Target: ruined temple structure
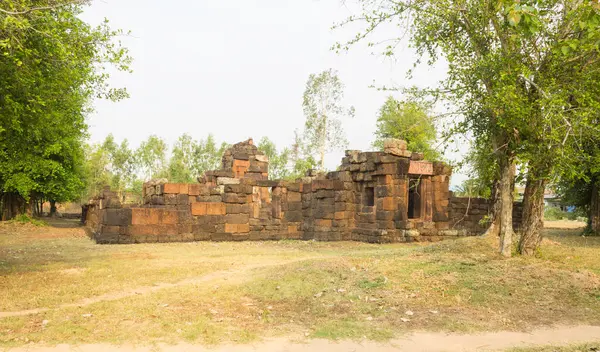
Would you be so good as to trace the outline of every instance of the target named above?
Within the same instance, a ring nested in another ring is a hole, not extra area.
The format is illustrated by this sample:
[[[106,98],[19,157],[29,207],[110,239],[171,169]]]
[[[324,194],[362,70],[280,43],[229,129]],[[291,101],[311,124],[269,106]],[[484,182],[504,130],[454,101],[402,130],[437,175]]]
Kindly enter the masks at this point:
[[[321,175],[313,174],[295,181],[268,180],[268,159],[250,140],[232,146],[223,156],[221,169],[207,172],[198,178],[199,183],[189,184],[168,183],[164,180],[149,182],[143,185],[143,206],[123,207],[109,189],[85,206],[84,217],[90,235],[99,243],[124,243],[206,241],[278,240],[285,239],[329,241],[360,241],[376,243],[423,241],[436,241],[445,238],[483,233],[486,226],[482,221],[489,211],[488,200],[453,197],[449,191],[451,168],[441,162],[424,161],[422,154],[408,151],[405,141],[392,140],[386,141],[384,152],[347,151],[338,170]],[[517,208],[515,219],[518,225],[520,212]]]

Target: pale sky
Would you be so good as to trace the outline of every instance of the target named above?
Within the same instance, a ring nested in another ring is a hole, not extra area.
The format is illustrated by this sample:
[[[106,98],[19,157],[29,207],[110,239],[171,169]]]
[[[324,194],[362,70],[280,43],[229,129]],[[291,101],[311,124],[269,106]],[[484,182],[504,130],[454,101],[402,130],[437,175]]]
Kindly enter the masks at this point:
[[[371,53],[375,49],[360,45],[347,53],[337,54],[329,49],[335,42],[350,38],[355,30],[331,31],[332,24],[354,13],[351,3],[343,4],[341,0],[205,0],[201,1],[181,0],[171,1],[141,0],[96,0],[84,14],[83,18],[94,25],[108,17],[112,27],[131,31],[131,36],[122,38],[134,60],[132,74],[117,73],[111,80],[112,85],[127,88],[132,97],[118,103],[95,101],[96,112],[89,117],[91,142],[101,141],[111,132],[119,142],[126,137],[134,148],[151,134],[157,134],[171,144],[184,132],[197,139],[204,138],[211,132],[220,141],[234,143],[253,137],[256,141],[267,135],[280,149],[293,143],[294,130],[303,127],[302,95],[309,75],[331,68],[337,70],[345,86],[345,101],[356,108],[356,116],[344,122],[350,149],[369,150],[373,139],[377,112],[389,93],[370,88],[374,83],[379,86],[431,86],[444,76],[445,67],[420,67],[410,82],[404,75],[414,62],[414,53],[407,47],[399,47],[395,61]],[[332,170],[340,163],[343,151],[327,155],[327,166]],[[383,39],[398,35],[393,27],[377,34]],[[453,184],[459,183],[464,177],[458,175],[453,178]]]

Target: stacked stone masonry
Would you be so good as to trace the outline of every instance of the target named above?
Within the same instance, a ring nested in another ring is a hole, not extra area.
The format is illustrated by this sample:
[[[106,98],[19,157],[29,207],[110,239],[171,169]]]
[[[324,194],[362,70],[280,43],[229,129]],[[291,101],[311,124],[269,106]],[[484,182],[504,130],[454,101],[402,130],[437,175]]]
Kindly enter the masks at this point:
[[[386,141],[384,152],[347,151],[338,171],[320,175],[314,174],[295,181],[268,180],[268,158],[249,140],[232,146],[223,156],[221,169],[207,172],[193,184],[176,184],[161,180],[145,183],[143,187],[144,204],[136,207],[124,207],[117,201],[114,193],[107,189],[85,207],[83,216],[90,234],[98,243],[120,243],[124,244],[154,242],[273,240],[289,239],[328,241],[359,241],[375,243],[422,241],[436,241],[448,237],[480,234],[485,228],[483,223],[490,207],[485,199],[452,198],[449,188],[451,169],[443,163],[423,161],[423,154],[406,151],[406,142],[395,140]]]

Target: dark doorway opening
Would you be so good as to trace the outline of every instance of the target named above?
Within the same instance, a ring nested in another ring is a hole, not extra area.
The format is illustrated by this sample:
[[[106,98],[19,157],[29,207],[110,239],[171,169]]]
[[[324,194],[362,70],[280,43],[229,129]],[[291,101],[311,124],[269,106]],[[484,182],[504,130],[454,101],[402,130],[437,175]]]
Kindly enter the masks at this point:
[[[372,187],[365,187],[363,197],[363,205],[366,206],[374,206],[375,202],[374,192],[374,188]]]
[[[408,202],[408,219],[417,219],[421,217],[421,192],[420,188],[421,184],[420,179],[409,179]]]

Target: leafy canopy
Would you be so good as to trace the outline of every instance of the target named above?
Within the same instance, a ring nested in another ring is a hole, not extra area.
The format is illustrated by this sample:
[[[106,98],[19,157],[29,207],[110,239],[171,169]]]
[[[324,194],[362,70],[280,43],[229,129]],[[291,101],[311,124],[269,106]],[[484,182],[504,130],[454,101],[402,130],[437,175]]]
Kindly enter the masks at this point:
[[[92,27],[78,18],[82,11],[81,2],[59,1],[47,1],[7,0],[0,3],[0,193],[16,194],[26,199],[35,196],[61,201],[78,199],[83,189],[85,177],[83,144],[87,134],[86,116],[89,112],[92,99],[99,97],[117,100],[127,97],[126,90],[109,88],[107,67],[111,66],[127,71],[130,60],[125,49],[114,39],[123,32],[111,30],[107,21],[97,27]]]
[[[390,96],[380,109],[377,120],[377,125],[375,133],[376,139],[373,144],[376,148],[383,149],[384,140],[391,138],[401,139],[407,141],[409,150],[417,152],[423,152],[427,160],[438,160],[441,156],[435,149],[433,145],[436,140],[436,129],[433,120],[429,115],[426,107],[416,102],[410,101],[399,101]]]

